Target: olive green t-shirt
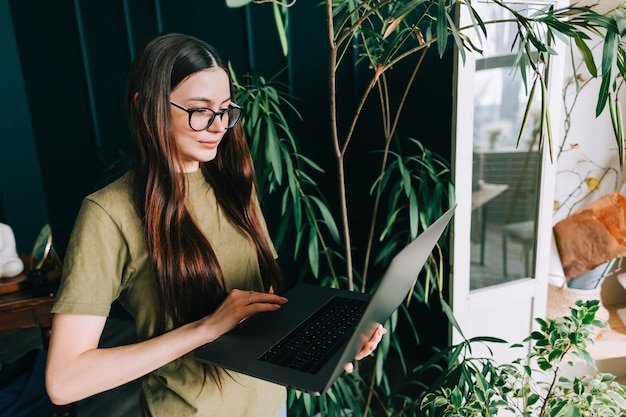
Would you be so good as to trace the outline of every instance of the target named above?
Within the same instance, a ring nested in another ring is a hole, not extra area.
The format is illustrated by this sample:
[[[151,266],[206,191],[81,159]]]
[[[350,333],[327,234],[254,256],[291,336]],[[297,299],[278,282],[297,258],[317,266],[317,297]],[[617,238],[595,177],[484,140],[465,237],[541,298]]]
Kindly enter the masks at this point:
[[[53,312],[108,316],[112,302],[117,299],[135,319],[139,342],[155,336],[156,310],[156,290],[152,264],[149,257],[144,226],[134,206],[128,177],[125,176],[84,199],[70,238],[64,261],[63,276]],[[202,366],[188,354],[147,375],[143,381],[140,402],[143,415],[155,417],[211,416],[228,417],[242,416],[276,417],[286,401],[286,388],[274,384],[233,372],[221,373],[222,388],[221,392],[211,378],[204,378]],[[187,207],[211,244],[221,267],[228,290],[237,289],[263,291],[256,252],[253,244],[247,236],[228,219],[216,200],[213,190],[199,171],[185,175],[188,187]]]

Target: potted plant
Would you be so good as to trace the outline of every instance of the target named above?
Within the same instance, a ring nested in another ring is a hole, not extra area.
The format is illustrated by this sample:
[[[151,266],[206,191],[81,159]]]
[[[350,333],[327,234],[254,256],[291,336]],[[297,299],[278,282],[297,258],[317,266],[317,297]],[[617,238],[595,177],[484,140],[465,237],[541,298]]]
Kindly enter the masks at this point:
[[[597,372],[592,358],[586,348],[593,342],[593,335],[597,329],[606,327],[606,322],[594,318],[599,306],[598,300],[579,301],[570,309],[570,315],[547,320],[537,319],[539,330],[532,332],[524,342],[531,342],[530,350],[526,349],[524,344],[513,345],[511,349],[522,348],[522,357],[510,363],[499,364],[489,357],[476,358],[471,356],[472,345],[487,342],[502,342],[493,339],[477,338],[446,349],[439,354],[439,358],[446,356],[447,367],[433,385],[435,390],[425,395],[420,408],[428,415],[442,415],[448,417],[494,416],[504,409],[513,416],[527,417],[560,416],[621,416],[626,408],[626,386],[617,383],[614,375]]]
[[[332,155],[335,187],[322,187],[316,179],[325,168],[302,151],[302,145],[293,135],[288,122],[296,113],[289,92],[281,91],[280,84],[261,76],[237,77],[239,99],[246,108],[244,124],[249,134],[262,194],[266,197],[279,195],[282,219],[274,236],[277,246],[287,240],[293,248],[292,257],[309,266],[308,274],[321,284],[368,292],[377,286],[370,270],[386,263],[402,244],[412,239],[452,203],[453,195],[448,162],[432,152],[415,138],[399,136],[398,130],[412,87],[419,85],[424,60],[433,52],[442,58],[454,45],[461,56],[482,51],[467,33],[487,34],[489,25],[498,23],[483,20],[469,1],[427,0],[332,1],[325,0],[328,45],[328,84],[320,86],[328,91],[328,109],[331,137],[327,154]],[[546,62],[553,51],[551,44],[562,39],[581,50],[587,67],[597,67],[587,45],[588,31],[602,33],[606,46],[600,72],[595,72],[604,79],[597,106],[600,112],[607,104],[615,108],[613,81],[625,69],[618,58],[624,52],[618,38],[626,31],[623,23],[624,7],[612,14],[602,16],[591,8],[572,6],[557,10],[548,5],[528,15],[511,8],[506,2],[493,0],[494,4],[507,10],[520,31],[514,47],[518,53],[517,65],[530,91],[530,96],[544,96]],[[387,358],[393,356],[401,374],[411,373],[403,355],[405,342],[395,331],[399,320],[417,336],[408,303],[385,324],[389,331],[373,357],[363,363],[359,372],[341,377],[327,395],[316,398],[290,390],[289,404],[294,415],[343,415],[348,408],[358,415],[413,415],[419,407],[414,394],[405,394],[406,384],[420,386],[413,379],[393,378]],[[362,149],[364,140],[357,130],[364,119],[369,119],[365,109],[376,104],[377,129],[375,179],[366,188],[371,191],[366,211],[367,221],[358,224],[355,206],[350,203],[350,178],[362,182],[361,176],[347,176],[346,161],[353,149]],[[446,249],[444,240],[415,286],[411,301],[440,306],[452,324],[456,323],[445,299]],[[343,68],[366,68],[369,79],[364,82],[361,97],[342,97],[339,76]],[[289,9],[298,6],[296,0],[288,4],[270,0],[285,53],[291,51],[285,29],[290,27]],[[539,113],[540,143],[552,145],[546,103]],[[474,19],[470,27],[459,27],[456,22],[460,8],[465,8]],[[358,242],[352,240],[357,229],[366,229],[366,238]],[[251,0],[226,1],[236,8],[248,4]],[[529,104],[520,131],[520,139],[530,113]],[[621,150],[622,134],[616,123],[616,137]],[[358,245],[359,263],[355,263],[354,250]],[[408,71],[394,72],[404,63]]]

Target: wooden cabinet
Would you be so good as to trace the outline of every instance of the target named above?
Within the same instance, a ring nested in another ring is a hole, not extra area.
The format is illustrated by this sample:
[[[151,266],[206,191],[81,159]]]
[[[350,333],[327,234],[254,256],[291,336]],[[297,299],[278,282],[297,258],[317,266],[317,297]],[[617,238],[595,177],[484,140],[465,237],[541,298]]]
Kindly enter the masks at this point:
[[[44,345],[48,343],[52,317],[50,311],[54,300],[54,296],[58,287],[61,274],[61,268],[57,268],[47,272],[45,276],[28,277],[27,271],[15,277],[0,279],[0,331],[22,328],[37,327],[41,328]],[[30,255],[22,255],[21,257],[26,267],[30,264]]]

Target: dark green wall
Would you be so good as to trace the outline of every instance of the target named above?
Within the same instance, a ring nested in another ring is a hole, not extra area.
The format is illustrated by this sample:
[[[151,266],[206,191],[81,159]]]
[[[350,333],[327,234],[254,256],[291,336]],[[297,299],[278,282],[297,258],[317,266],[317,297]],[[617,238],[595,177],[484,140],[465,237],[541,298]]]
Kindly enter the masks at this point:
[[[274,25],[271,4],[229,10],[223,1],[194,0],[182,3],[170,0],[132,0],[104,2],[82,0],[0,0],[0,43],[5,59],[2,100],[0,150],[2,171],[0,220],[14,226],[20,251],[28,251],[38,229],[47,221],[52,225],[57,249],[64,250],[80,201],[86,194],[103,185],[120,171],[132,148],[122,110],[126,72],[135,53],[146,39],[158,32],[177,31],[197,36],[215,45],[232,63],[238,75],[252,69],[268,78],[287,66],[282,79],[291,90],[304,121],[294,120],[293,129],[304,150],[328,169],[328,174],[318,180],[335,188],[334,167],[328,155],[330,147],[327,113],[327,47],[324,9],[317,2],[301,1],[291,8],[291,54],[288,62],[282,55]],[[445,156],[450,154],[450,118],[452,67],[449,59],[441,61],[434,53],[425,71],[429,81],[418,83],[406,111],[412,114],[401,128],[402,135],[419,138],[435,151]],[[347,161],[348,176],[363,176],[363,187],[350,190],[355,196],[367,195],[371,177],[370,160],[382,133],[362,124],[360,139],[371,144],[349,155]],[[358,70],[341,72],[339,84],[347,97],[365,81]],[[354,102],[344,101],[339,111],[349,111]],[[368,118],[377,118],[377,111],[372,106]]]
[[[42,181],[42,176],[29,111],[13,28],[8,0],[0,0],[0,57],[2,57],[0,85],[0,222],[9,224],[13,228],[21,253],[30,251],[40,228],[48,222],[48,211]]]
[[[331,153],[327,107],[327,45],[324,9],[318,1],[301,0],[290,10],[291,22],[290,31],[291,53],[288,60],[283,57],[276,33],[271,4],[229,10],[223,1],[213,0],[132,0],[97,2],[85,0],[0,0],[0,52],[2,57],[0,106],[0,221],[13,226],[20,252],[29,252],[39,229],[47,222],[51,224],[57,250],[64,251],[82,198],[117,176],[129,158],[132,147],[122,109],[126,73],[133,57],[145,40],[158,32],[177,31],[194,35],[215,45],[232,64],[238,77],[253,69],[267,79],[286,67],[281,79],[288,87],[304,120],[293,120],[292,129],[303,150],[327,170],[315,180],[333,191],[327,197],[335,198],[336,183]],[[432,52],[406,105],[407,116],[400,128],[400,136],[416,138],[444,157],[450,158],[452,99],[452,61],[449,54],[442,60]],[[374,124],[359,124],[358,140],[365,144],[346,158],[347,176],[364,179],[349,190],[354,223],[369,218],[369,187],[376,174],[370,167],[383,135]],[[367,80],[366,71],[358,67],[339,73],[341,93],[340,115],[348,114],[358,98],[352,92],[359,90]],[[426,314],[429,318],[423,323],[442,323],[420,332],[424,347],[446,344],[447,338],[446,320],[417,306],[416,315]],[[279,215],[279,207],[270,198],[264,209],[271,232]],[[280,259],[287,279],[304,269],[290,264],[290,253]],[[412,69],[401,65],[390,73],[391,85]],[[354,226],[353,242],[363,241],[367,227]],[[378,113],[374,102],[367,106],[365,120],[376,120]]]
[[[29,251],[39,228],[49,220],[55,237],[55,245],[59,251],[64,251],[81,198],[116,176],[132,148],[122,110],[126,73],[134,54],[149,37],[162,31],[180,31],[200,37],[214,44],[243,72],[249,69],[252,57],[260,70],[272,74],[286,65],[271,27],[260,28],[261,37],[249,36],[249,31],[257,25],[257,21],[271,21],[270,8],[261,6],[251,15],[244,9],[228,9],[221,1],[196,1],[188,2],[131,0],[114,2],[17,0],[0,0],[2,54],[10,64],[4,68],[2,104],[0,150],[2,157],[2,174],[0,219],[14,227],[20,252]]]

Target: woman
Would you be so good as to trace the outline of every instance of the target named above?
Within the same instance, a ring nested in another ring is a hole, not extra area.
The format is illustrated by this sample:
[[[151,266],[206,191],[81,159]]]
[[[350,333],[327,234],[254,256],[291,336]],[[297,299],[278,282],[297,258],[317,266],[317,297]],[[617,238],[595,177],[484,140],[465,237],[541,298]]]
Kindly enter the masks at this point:
[[[287,300],[277,294],[282,286],[280,271],[255,194],[253,166],[239,120],[241,109],[233,102],[234,93],[227,67],[214,48],[195,38],[179,34],[158,35],[146,45],[131,67],[126,104],[130,126],[137,147],[134,167],[120,179],[84,199],[66,253],[63,278],[55,306],[46,377],[48,393],[55,404],[70,403],[145,376],[140,397],[140,409],[144,416],[277,416],[286,401],[286,388],[264,381],[199,364],[189,352],[219,337],[253,314],[279,309]],[[135,319],[139,343],[106,349],[97,348],[113,300],[118,300]],[[357,358],[365,357],[375,349],[384,331],[381,326]]]

